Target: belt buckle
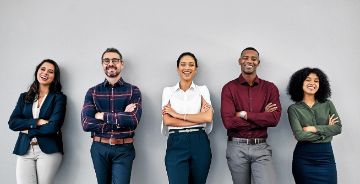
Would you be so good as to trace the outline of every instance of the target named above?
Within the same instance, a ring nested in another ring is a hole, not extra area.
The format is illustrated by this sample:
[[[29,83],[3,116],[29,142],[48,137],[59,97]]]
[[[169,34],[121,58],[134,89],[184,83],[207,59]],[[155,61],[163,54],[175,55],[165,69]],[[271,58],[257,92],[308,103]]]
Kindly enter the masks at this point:
[[[255,143],[257,142],[256,139],[247,139],[246,144],[251,145],[257,144]]]
[[[112,139],[114,138],[109,138],[109,144],[112,145],[116,145],[112,143]]]

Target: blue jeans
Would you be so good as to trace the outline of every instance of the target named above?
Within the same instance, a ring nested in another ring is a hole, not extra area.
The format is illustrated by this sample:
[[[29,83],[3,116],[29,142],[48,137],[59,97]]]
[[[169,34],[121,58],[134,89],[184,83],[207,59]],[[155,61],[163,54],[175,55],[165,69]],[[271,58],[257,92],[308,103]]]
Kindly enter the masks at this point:
[[[98,183],[99,184],[125,184],[130,183],[131,172],[132,168],[132,164],[135,157],[135,150],[133,144],[111,145],[97,142],[93,142],[91,148],[91,155]]]
[[[205,184],[208,174],[211,162],[211,157],[212,157],[209,140],[205,131],[197,131],[199,132],[183,133],[176,133],[170,134],[168,138],[166,154],[165,158],[165,162],[168,178],[170,184]]]

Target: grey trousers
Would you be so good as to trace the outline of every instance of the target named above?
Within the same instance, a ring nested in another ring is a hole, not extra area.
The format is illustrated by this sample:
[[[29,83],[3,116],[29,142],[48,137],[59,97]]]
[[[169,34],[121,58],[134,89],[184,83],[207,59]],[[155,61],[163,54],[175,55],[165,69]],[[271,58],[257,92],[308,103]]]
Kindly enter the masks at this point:
[[[61,164],[62,157],[61,153],[46,154],[42,152],[38,145],[31,145],[28,151],[25,155],[19,156],[17,158],[16,172],[16,176],[17,184],[50,184],[54,183],[54,178]]]
[[[272,152],[271,148],[267,143],[263,143],[252,145],[248,145],[245,143],[239,143],[235,141],[228,141],[227,144],[226,156],[228,165],[232,176],[233,184],[251,184],[251,179],[253,184],[276,184],[276,178],[272,161]]]

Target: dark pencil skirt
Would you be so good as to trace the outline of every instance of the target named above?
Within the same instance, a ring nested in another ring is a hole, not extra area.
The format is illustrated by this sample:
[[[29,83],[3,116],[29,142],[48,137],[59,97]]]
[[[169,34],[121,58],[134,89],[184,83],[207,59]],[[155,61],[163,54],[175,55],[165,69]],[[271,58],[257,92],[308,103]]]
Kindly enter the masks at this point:
[[[337,174],[335,161],[332,148],[331,143],[318,143],[302,142],[298,142],[294,151],[293,157],[292,170],[293,174],[296,184],[337,184]]]

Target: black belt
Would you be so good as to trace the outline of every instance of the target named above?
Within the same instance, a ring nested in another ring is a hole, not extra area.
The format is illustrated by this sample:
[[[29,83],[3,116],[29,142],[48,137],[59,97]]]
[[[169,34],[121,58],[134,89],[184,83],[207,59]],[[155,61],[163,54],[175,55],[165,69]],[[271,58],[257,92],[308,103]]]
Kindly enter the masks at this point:
[[[193,128],[176,129],[171,129],[169,130],[169,134],[176,133],[189,133],[194,132],[203,131],[206,129],[203,127],[195,127]]]
[[[228,137],[228,141],[231,141],[239,143],[245,143],[249,145],[253,145],[263,143],[267,142],[266,141],[266,139],[264,138],[240,138],[232,137]]]

